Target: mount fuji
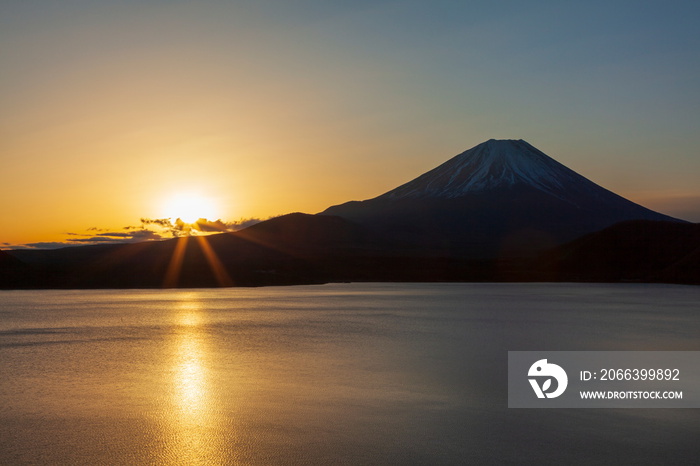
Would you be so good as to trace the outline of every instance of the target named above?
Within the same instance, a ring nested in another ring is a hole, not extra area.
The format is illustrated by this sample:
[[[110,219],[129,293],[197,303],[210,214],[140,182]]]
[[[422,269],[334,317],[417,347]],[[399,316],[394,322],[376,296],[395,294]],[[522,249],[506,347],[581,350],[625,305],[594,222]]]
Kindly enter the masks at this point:
[[[328,208],[320,214],[338,216],[370,228],[399,250],[420,250],[425,253],[476,258],[490,258],[522,255],[566,242],[626,220],[648,220],[681,221],[638,205],[596,184],[561,164],[523,140],[496,140],[492,139],[467,150],[415,179],[373,199],[350,202]]]
[[[260,222],[243,230],[209,236],[127,244],[77,246],[51,250],[21,250],[0,251],[0,288],[143,288],[283,285],[351,281],[654,281],[700,284],[700,227],[652,211],[612,193],[572,171],[524,141],[490,140],[462,153],[425,174],[376,198],[337,205],[317,215],[294,213]]]

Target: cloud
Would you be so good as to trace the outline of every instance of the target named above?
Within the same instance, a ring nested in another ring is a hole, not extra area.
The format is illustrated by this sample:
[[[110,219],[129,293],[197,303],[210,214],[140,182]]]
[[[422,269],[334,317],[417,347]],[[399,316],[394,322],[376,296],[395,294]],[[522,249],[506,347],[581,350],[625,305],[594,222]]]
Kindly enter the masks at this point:
[[[124,237],[129,239],[133,241],[150,241],[164,239],[163,236],[153,231],[145,229],[139,230],[127,233],[121,233],[124,235],[129,235]],[[116,236],[115,234],[111,236]]]
[[[224,232],[231,231],[228,225],[220,220],[210,221],[204,218],[200,218],[194,223],[192,227],[197,230],[203,232]]]
[[[248,218],[246,219],[241,219],[237,221],[231,222],[227,222],[226,224],[230,231],[237,231],[248,227],[261,222],[265,220],[257,218]]]
[[[168,231],[174,237],[193,235],[201,233],[220,233],[237,231],[263,221],[262,219],[254,218],[248,218],[230,222],[224,222],[220,219],[213,221],[202,217],[193,223],[187,223],[179,218],[173,220],[169,218],[156,219],[144,218],[140,218],[144,228],[153,225],[157,226]]]
[[[18,245],[11,245],[12,249],[55,249],[67,247],[72,245],[70,243],[62,242],[38,242],[34,243],[30,243]]]
[[[141,218],[140,220],[142,224],[146,225],[155,224],[160,226],[163,227],[169,228],[173,226],[173,224],[170,218],[154,219],[145,218]]]
[[[96,235],[98,236],[105,237],[126,238],[130,238],[134,236],[134,233],[128,232],[110,232],[106,233],[100,233]],[[145,231],[149,231],[147,230],[142,230]]]
[[[122,232],[109,232],[99,233],[94,236],[82,238],[69,239],[66,241],[73,243],[87,244],[96,243],[126,243],[133,242],[150,241],[163,239],[163,236],[151,230],[143,229],[139,229],[141,230]]]
[[[237,221],[229,222],[224,222],[220,219],[213,221],[204,218],[200,218],[194,223],[190,225],[192,229],[202,232],[229,232],[241,230],[262,221],[261,219],[255,218],[241,219]]]
[[[69,237],[63,242],[41,242],[21,244],[0,243],[12,249],[54,249],[71,246],[95,244],[115,244],[162,240],[173,237],[194,236],[237,231],[263,221],[258,218],[244,218],[230,222],[225,222],[220,219],[212,221],[202,217],[192,224],[186,223],[180,219],[173,220],[169,218],[152,219],[148,218],[140,218],[141,225],[136,226],[130,225],[118,230],[111,230],[95,227],[88,228],[84,233],[68,232],[64,234]]]
[[[92,243],[112,243],[116,240],[112,238],[100,237],[87,237],[89,238],[69,239],[66,241],[73,243],[87,244]]]

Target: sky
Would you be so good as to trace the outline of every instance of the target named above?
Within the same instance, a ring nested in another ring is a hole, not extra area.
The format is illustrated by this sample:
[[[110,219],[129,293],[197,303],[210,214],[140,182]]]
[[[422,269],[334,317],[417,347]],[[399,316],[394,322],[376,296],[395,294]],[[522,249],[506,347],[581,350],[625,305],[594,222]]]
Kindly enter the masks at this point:
[[[262,0],[250,1],[104,0],[0,0],[0,248],[161,238],[184,231],[175,218],[193,215],[208,218],[206,231],[235,228],[251,221],[291,212],[317,213],[332,205],[377,196],[424,173],[457,154],[489,139],[522,139],[596,183],[645,206],[690,221],[700,222],[700,37],[700,3],[692,1],[466,1]]]

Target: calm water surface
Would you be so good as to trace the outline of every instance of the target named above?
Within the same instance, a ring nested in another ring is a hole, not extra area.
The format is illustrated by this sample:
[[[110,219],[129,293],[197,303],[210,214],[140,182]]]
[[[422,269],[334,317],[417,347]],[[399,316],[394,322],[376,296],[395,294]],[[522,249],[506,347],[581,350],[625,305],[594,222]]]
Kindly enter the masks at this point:
[[[302,287],[161,291],[0,291],[0,464],[549,464],[697,464],[700,417],[698,410],[516,410],[507,408],[507,350],[700,350],[700,287],[656,285],[516,284],[344,284]]]

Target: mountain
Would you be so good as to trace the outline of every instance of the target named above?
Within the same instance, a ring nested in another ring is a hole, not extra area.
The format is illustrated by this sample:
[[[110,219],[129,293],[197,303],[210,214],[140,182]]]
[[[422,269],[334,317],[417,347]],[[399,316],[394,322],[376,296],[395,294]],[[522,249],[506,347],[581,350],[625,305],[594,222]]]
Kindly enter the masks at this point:
[[[500,141],[490,140],[463,153],[419,177],[376,198],[334,206],[317,215],[295,213],[267,220],[237,232],[139,243],[66,247],[61,249],[0,251],[0,288],[149,288],[283,285],[349,281],[649,281],[700,284],[700,226],[670,218],[633,203],[589,181],[523,141]]]
[[[295,213],[265,221],[238,232],[199,237],[185,237],[168,240],[125,244],[78,246],[49,250],[22,250],[0,251],[0,288],[143,288],[283,285],[319,283],[349,277],[363,277],[362,271],[368,269],[367,257],[376,257],[378,247],[361,227],[341,218]]]
[[[511,257],[527,254],[563,243],[622,221],[638,219],[666,221],[680,221],[641,206],[599,186],[556,161],[523,140],[496,140],[492,139],[464,152],[409,182],[375,198],[363,201],[353,201],[326,209],[322,214],[342,217],[370,228],[390,244],[405,251],[421,251],[427,254],[479,258]]]
[[[19,286],[26,281],[32,272],[30,267],[7,252],[0,250],[0,288],[11,288]]]
[[[631,281],[700,284],[700,224],[639,220],[620,223],[598,232],[589,234],[552,250],[543,256],[537,273],[544,272],[541,279],[555,281],[584,281],[607,282]]]

